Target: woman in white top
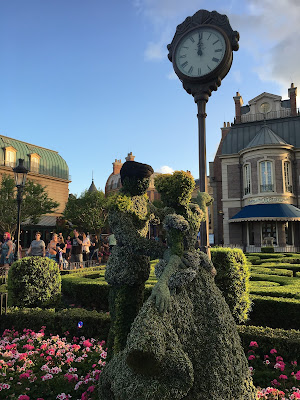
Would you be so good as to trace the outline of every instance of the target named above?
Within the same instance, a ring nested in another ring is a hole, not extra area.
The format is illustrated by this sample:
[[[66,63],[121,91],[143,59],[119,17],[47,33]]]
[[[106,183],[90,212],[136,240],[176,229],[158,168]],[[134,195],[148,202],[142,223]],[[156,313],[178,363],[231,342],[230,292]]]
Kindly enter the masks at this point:
[[[89,256],[90,248],[91,245],[90,240],[86,235],[84,232],[82,235],[83,236],[82,247],[83,257],[83,261],[85,261],[89,260]]]

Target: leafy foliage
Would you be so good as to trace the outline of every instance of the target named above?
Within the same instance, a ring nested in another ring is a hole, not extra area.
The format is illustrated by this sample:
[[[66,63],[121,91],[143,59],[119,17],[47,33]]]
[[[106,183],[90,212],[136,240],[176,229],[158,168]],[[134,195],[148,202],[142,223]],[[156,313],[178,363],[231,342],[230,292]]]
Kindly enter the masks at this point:
[[[64,211],[64,218],[70,222],[80,230],[87,232],[94,232],[98,235],[100,234],[105,225],[108,213],[107,208],[108,204],[104,194],[102,191],[93,192],[85,191],[78,198],[72,194],[69,198]]]
[[[23,193],[23,198],[21,210],[21,222],[24,222],[28,217],[31,224],[37,224],[41,216],[45,214],[53,213],[59,205],[59,203],[51,199],[43,186],[30,180],[27,180]],[[17,210],[16,191],[14,179],[7,175],[3,175],[0,190],[0,232],[5,232],[7,231],[14,234],[17,226]]]
[[[41,257],[25,257],[13,263],[9,271],[8,278],[8,282],[9,300],[12,305],[20,307],[48,307],[57,305],[60,301],[61,287],[61,279],[58,264],[53,260]]]

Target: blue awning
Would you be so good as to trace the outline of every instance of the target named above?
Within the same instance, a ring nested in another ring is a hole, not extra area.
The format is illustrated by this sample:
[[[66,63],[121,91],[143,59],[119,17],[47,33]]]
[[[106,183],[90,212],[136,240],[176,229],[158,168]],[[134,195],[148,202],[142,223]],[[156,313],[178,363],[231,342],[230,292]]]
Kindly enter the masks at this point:
[[[235,215],[228,221],[230,222],[256,221],[300,221],[300,209],[290,204],[259,204],[255,205],[249,205],[244,207]]]

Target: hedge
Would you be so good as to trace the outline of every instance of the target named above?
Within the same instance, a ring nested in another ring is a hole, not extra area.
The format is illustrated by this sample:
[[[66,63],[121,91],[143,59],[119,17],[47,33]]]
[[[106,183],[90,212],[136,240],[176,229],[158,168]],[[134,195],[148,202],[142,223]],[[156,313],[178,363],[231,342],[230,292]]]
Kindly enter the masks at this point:
[[[65,336],[65,332],[69,332],[73,336],[82,335],[88,337],[102,338],[103,340],[107,339],[110,321],[109,313],[100,313],[96,311],[89,311],[83,308],[67,309],[56,312],[54,309],[26,308],[21,309],[17,308],[9,308],[7,315],[0,315],[0,330],[1,334],[5,329],[10,329],[14,328],[19,331],[23,331],[23,329],[31,329],[38,332],[42,326],[46,326],[45,333],[48,334],[58,334],[61,336]],[[82,329],[78,329],[78,322],[83,321],[83,325]]]
[[[250,274],[249,269],[249,264],[244,254],[241,249],[219,248],[211,248],[211,259],[217,271],[217,274],[215,278],[215,282],[223,294],[232,314],[235,319],[236,323],[243,323],[248,319],[251,303],[249,295],[249,278]]]
[[[273,275],[282,276],[293,277],[293,271],[292,271],[288,269],[281,269],[265,268],[261,266],[252,266],[251,268],[251,272],[257,274]]]
[[[300,278],[293,278],[285,276],[281,276],[264,274],[251,273],[250,292],[252,294],[256,294],[268,296],[281,297],[299,299],[300,297]],[[266,282],[273,282],[275,285],[266,285]]]
[[[300,329],[300,300],[296,299],[283,298],[257,295],[250,295],[253,302],[252,309],[248,323],[252,325],[285,329]]]
[[[8,314],[0,316],[0,333],[2,334],[5,329],[10,329],[14,328],[19,331],[23,331],[23,329],[31,329],[38,332],[42,326],[46,326],[45,334],[57,334],[64,337],[67,330],[73,336],[83,335],[88,338],[94,338],[107,341],[108,333],[110,325],[110,318],[108,313],[99,313],[95,311],[88,311],[84,309],[74,309],[64,310],[55,313],[53,309],[44,310],[36,308],[34,309],[21,309],[13,308],[8,310]],[[238,325],[237,328],[246,354],[249,349],[250,341],[258,341],[260,354],[268,354],[271,348],[276,348],[280,355],[294,361],[298,355],[299,363],[300,351],[300,331],[294,330],[273,329],[269,327]],[[77,327],[79,321],[83,321],[83,328],[79,330]]]

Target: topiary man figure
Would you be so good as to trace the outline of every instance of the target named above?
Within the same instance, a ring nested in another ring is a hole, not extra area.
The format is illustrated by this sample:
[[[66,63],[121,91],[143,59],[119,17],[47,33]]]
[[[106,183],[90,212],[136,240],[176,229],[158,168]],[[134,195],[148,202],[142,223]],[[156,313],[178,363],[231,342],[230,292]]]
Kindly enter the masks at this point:
[[[120,192],[110,198],[110,209],[108,217],[109,224],[117,240],[117,244],[113,249],[107,264],[105,278],[107,282],[111,285],[109,297],[109,305],[111,320],[111,326],[108,339],[109,355],[116,354],[125,347],[127,337],[132,323],[143,303],[144,288],[150,272],[149,256],[161,257],[164,249],[162,244],[147,239],[148,227],[150,221],[154,220],[151,205],[146,193],[153,170],[151,166],[133,161],[128,161],[123,164],[120,172],[122,185]]]

